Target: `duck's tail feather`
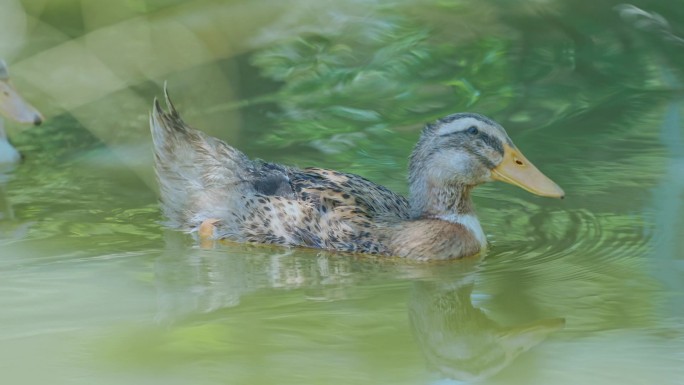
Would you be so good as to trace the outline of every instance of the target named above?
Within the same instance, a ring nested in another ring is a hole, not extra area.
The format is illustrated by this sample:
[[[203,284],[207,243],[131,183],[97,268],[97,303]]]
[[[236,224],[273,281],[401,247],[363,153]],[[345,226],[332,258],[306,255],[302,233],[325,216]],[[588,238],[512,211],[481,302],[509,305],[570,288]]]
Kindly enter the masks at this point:
[[[165,86],[164,92],[168,112],[165,111],[155,97],[150,118],[150,122],[155,158],[155,169],[159,182],[163,211],[171,226],[187,230],[193,230],[205,219],[217,215],[217,208],[225,205],[225,201],[235,199],[234,195],[239,194],[240,184],[253,166],[253,162],[248,159],[244,154],[225,143],[209,136],[187,125],[182,119],[171,100]]]

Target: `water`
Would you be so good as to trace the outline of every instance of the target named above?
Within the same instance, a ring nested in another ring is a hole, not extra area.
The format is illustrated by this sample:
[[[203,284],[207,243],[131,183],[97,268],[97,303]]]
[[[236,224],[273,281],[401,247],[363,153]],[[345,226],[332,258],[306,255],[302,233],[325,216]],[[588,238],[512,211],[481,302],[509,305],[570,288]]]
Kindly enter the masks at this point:
[[[684,384],[684,135],[682,87],[684,8],[670,1],[654,1],[640,10],[608,1],[482,2],[439,1],[345,2],[196,1],[54,2],[4,0],[0,5],[0,55],[9,61],[17,88],[48,118],[42,127],[23,130],[7,122],[14,142],[26,157],[24,164],[2,178],[0,195],[0,382],[10,384],[455,384]],[[404,193],[406,159],[423,123],[454,111],[480,111],[500,121],[530,160],[566,190],[565,201],[541,199],[508,185],[490,184],[476,190],[476,205],[491,246],[483,261],[420,264],[307,250],[238,245],[203,251],[191,237],[165,230],[158,210],[146,114],[165,79],[186,120],[260,158],[303,166],[316,165],[358,173]]]

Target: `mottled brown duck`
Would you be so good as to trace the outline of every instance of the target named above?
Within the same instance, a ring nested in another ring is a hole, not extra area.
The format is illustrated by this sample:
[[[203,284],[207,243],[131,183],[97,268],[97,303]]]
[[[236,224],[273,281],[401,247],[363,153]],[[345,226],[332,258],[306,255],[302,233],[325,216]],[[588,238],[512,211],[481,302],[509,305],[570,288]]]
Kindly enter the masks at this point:
[[[456,113],[426,125],[410,157],[408,199],[358,175],[321,168],[298,168],[250,159],[241,151],[186,125],[166,94],[167,113],[155,99],[150,121],[155,155],[155,167],[160,186],[162,209],[171,227],[189,232],[197,232],[202,240],[208,239],[317,248],[347,252],[376,254],[422,260],[460,258],[477,254],[486,247],[486,238],[474,211],[471,195],[474,186],[493,180],[508,182],[540,196],[563,198],[564,192],[523,156],[499,124],[481,115],[472,113]]]

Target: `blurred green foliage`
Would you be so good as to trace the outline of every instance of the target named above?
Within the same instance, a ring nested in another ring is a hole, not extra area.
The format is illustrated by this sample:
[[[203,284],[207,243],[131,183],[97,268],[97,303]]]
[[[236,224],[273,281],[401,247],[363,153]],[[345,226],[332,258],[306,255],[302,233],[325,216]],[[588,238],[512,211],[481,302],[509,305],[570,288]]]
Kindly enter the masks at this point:
[[[282,84],[275,98],[280,110],[276,114],[281,129],[266,134],[264,141],[267,145],[286,146],[297,142],[309,143],[328,153],[336,153],[354,146],[360,140],[371,138],[376,141],[380,138],[385,145],[392,136],[391,128],[417,125],[472,106],[479,102],[483,93],[496,94],[497,106],[491,107],[502,109],[512,98],[509,64],[499,56],[510,48],[505,40],[489,38],[465,45],[459,45],[437,37],[427,23],[418,23],[397,11],[385,11],[376,18],[368,18],[359,23],[351,23],[323,34],[286,35],[271,46],[257,51],[252,56],[252,63],[261,70],[262,76]]]
[[[585,115],[604,107],[603,102],[608,99],[615,104],[634,96],[635,92],[671,89],[672,84],[664,84],[659,69],[663,63],[678,64],[679,56],[675,49],[657,52],[649,48],[653,41],[666,38],[652,31],[643,31],[620,19],[618,11],[603,3],[604,18],[597,18],[594,9],[586,4],[555,2],[545,7],[530,7],[514,13],[495,1],[484,1],[471,6],[496,13],[496,19],[483,21],[464,19],[458,7],[449,8],[440,2],[421,2],[423,13],[428,8],[452,13],[453,23],[435,28],[433,20],[410,17],[407,11],[410,2],[395,2],[396,7],[373,12],[371,17],[333,29],[320,28],[325,33],[289,33],[284,29],[270,47],[258,50],[252,56],[252,61],[266,78],[282,83],[276,99],[281,110],[278,117],[282,130],[268,135],[267,143],[286,146],[294,141],[318,140],[340,133],[416,124],[456,111],[475,109],[495,115],[501,113],[514,116],[514,121],[531,121],[534,125],[551,124],[571,116]],[[655,103],[629,106],[635,114],[656,106]],[[478,24],[479,31],[462,40],[460,30],[471,30],[473,24]],[[621,120],[629,110],[612,117]]]

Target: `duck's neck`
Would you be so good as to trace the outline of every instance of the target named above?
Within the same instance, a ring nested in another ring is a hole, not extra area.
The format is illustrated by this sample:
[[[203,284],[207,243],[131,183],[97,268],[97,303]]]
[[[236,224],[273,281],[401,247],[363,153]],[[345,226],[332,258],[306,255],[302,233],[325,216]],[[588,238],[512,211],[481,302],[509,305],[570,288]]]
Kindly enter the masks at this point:
[[[17,150],[10,144],[3,126],[3,119],[0,118],[0,165],[5,164],[18,163],[21,157]]]
[[[413,180],[410,186],[410,199],[411,215],[413,219],[428,218],[433,218],[442,216],[465,215],[474,215],[474,209],[470,195],[473,186],[468,186],[456,183],[444,184],[421,178],[417,180]]]
[[[473,186],[468,186],[460,184],[453,184],[447,185],[431,183],[427,180],[416,180],[410,187],[410,203],[412,219],[437,219],[446,221],[452,223],[458,223],[466,227],[479,242],[483,247],[486,243],[486,239],[483,231],[475,213],[474,207],[470,195]]]

